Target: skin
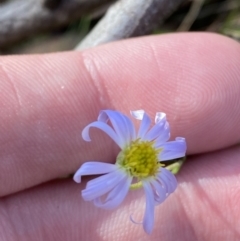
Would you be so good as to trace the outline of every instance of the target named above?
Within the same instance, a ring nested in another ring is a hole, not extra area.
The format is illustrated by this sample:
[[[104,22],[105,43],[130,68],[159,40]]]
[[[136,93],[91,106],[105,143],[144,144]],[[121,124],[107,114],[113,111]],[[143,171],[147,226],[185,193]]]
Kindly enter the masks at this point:
[[[113,43],[82,52],[75,52],[41,55],[0,57],[0,64],[0,190],[0,237],[1,241],[30,240],[116,240],[137,240],[141,241],[174,240],[190,241],[195,240],[240,240],[240,146],[238,145],[240,138],[240,45],[236,42],[220,35],[197,33],[189,34],[173,34],[141,38]],[[145,198],[142,190],[131,191],[121,206],[117,210],[109,211],[96,208],[93,204],[82,200],[80,193],[90,178],[84,178],[82,184],[76,184],[70,179],[59,179],[76,171],[84,161],[94,160],[114,163],[118,148],[108,137],[98,130],[91,130],[92,142],[84,142],[81,137],[81,131],[86,125],[95,120],[101,109],[116,109],[129,115],[129,110],[144,109],[153,119],[156,111],[166,112],[171,128],[172,138],[179,136],[186,137],[189,157],[177,177],[179,185],[176,191],[162,204],[155,208],[155,226],[151,236],[146,235],[141,226],[131,223],[128,216],[132,214],[135,220],[140,221],[144,212]]]

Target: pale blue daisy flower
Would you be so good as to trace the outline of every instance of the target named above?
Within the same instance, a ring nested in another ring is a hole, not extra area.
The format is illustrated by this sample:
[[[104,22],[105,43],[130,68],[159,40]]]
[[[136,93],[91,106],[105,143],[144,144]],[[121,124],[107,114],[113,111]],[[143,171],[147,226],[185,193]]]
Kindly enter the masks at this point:
[[[127,116],[117,111],[107,110],[102,110],[98,116],[98,120],[86,126],[82,132],[82,136],[85,141],[91,141],[89,134],[89,128],[94,127],[99,128],[112,138],[121,149],[116,159],[116,163],[112,164],[97,162],[88,162],[83,164],[74,175],[74,181],[80,184],[82,176],[86,175],[105,174],[92,180],[87,183],[86,188],[82,192],[83,199],[87,201],[93,201],[95,206],[106,209],[111,209],[115,208],[121,204],[130,189],[144,188],[146,196],[146,206],[142,224],[146,233],[151,233],[154,225],[154,210],[155,206],[163,202],[177,187],[177,182],[175,177],[170,171],[163,167],[165,165],[160,162],[184,157],[186,152],[186,143],[184,138],[177,137],[174,141],[168,141],[170,137],[170,131],[168,122],[166,122],[166,113],[157,112],[155,118],[155,125],[150,128],[151,122],[149,117],[143,110],[131,111],[132,116],[142,122],[137,133],[132,122]],[[110,120],[111,125],[107,124]]]

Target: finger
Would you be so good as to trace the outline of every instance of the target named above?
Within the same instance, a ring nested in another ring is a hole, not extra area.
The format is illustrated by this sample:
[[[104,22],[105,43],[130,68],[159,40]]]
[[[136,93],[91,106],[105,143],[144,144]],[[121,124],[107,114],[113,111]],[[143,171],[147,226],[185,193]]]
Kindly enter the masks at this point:
[[[240,184],[239,180],[240,166],[239,146],[231,149],[191,158],[193,162],[188,162],[178,177],[179,187],[164,203],[155,208],[155,223],[153,233],[149,236],[145,234],[141,226],[133,224],[128,217],[132,214],[135,219],[140,221],[144,211],[145,199],[143,190],[131,191],[124,202],[118,209],[111,211],[97,209],[92,203],[83,201],[79,194],[85,184],[77,185],[70,181],[62,181],[39,187],[1,199],[0,207],[0,231],[2,240],[60,240],[117,240],[148,240],[152,241],[163,240],[177,240],[181,241],[202,240],[239,240],[240,235],[239,228],[240,206],[239,207]]]
[[[240,86],[239,75],[239,44],[229,39],[215,35],[205,34],[177,34],[139,39],[111,44],[81,53],[67,53],[47,55],[15,57],[7,57],[1,58],[0,78],[1,82],[0,108],[1,114],[0,143],[0,168],[1,172],[0,195],[5,195],[75,171],[85,160],[115,161],[115,154],[112,142],[101,133],[94,136],[92,144],[82,142],[80,135],[82,129],[90,122],[96,119],[99,110],[108,108],[120,110],[127,114],[131,109],[145,109],[152,117],[156,111],[166,112],[171,125],[172,136],[183,136],[187,138],[189,154],[209,151],[236,143],[240,136],[240,111],[238,107]]]

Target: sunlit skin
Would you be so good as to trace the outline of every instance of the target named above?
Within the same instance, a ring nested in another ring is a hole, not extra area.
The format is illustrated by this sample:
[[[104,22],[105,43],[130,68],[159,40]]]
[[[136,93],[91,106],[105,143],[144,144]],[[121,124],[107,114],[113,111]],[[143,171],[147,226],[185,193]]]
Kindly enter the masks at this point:
[[[240,240],[240,148],[238,144],[240,139],[240,57],[240,44],[228,38],[211,34],[194,33],[190,34],[163,35],[128,40],[85,51],[33,56],[12,56],[0,58],[0,194],[0,241],[76,240],[117,241],[128,240],[155,241],[232,240]],[[95,120],[99,111],[105,109],[115,109],[127,114],[130,110],[145,109],[151,117],[158,111],[166,112],[171,128],[171,139],[180,136],[186,137],[189,157],[177,177],[179,185],[176,191],[162,204],[156,208],[154,229],[150,236],[146,235],[142,229],[129,221],[129,214],[134,213],[134,221],[142,220],[143,209],[145,198],[142,190],[131,191],[118,209],[111,211],[102,210],[81,199],[80,192],[91,178],[84,178],[81,184],[74,183],[72,179],[56,179],[74,173],[84,161],[91,159],[105,161],[114,163],[119,150],[113,142],[100,131],[91,130],[92,143],[86,143],[81,137],[81,132],[86,125]]]

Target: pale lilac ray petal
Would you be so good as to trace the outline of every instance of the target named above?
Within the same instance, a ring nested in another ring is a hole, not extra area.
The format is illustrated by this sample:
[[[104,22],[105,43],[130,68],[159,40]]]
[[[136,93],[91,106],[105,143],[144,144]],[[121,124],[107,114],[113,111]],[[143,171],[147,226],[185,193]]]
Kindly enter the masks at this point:
[[[159,182],[160,181],[152,180],[151,183],[155,190],[154,196],[155,204],[156,205],[158,205],[162,203],[167,197],[167,191],[164,185]]]
[[[175,175],[170,171],[164,168],[162,168],[162,172],[163,172],[165,176],[168,180],[171,186],[170,193],[174,192],[176,190],[178,183]]]
[[[161,145],[167,142],[170,138],[170,132],[169,123],[167,122],[164,127],[164,128],[161,132],[161,133],[157,139],[155,140],[156,142],[155,147],[157,148]]]
[[[98,121],[105,122],[106,124],[109,119],[111,123],[113,127],[113,128],[116,133],[118,137],[121,141],[121,143],[124,143],[126,138],[125,137],[127,130],[125,124],[125,122],[122,116],[122,114],[116,111],[108,110],[102,110],[104,111],[100,111],[100,113],[98,117]]]
[[[149,182],[143,182],[143,186],[146,196],[146,206],[143,221],[143,227],[146,233],[150,234],[152,232],[154,224],[154,206],[155,208],[154,196],[152,188]]]
[[[155,125],[150,129],[145,138],[146,139],[150,141],[154,140],[154,139],[158,138],[164,141],[165,143],[170,137],[170,131],[168,122],[166,120],[166,114],[162,112],[157,112],[155,118]]]
[[[129,135],[128,138],[128,143],[136,139],[136,131],[133,123],[129,118],[125,116],[125,120],[128,130]]]
[[[107,163],[97,162],[86,162],[88,163],[84,163],[75,173],[73,178],[75,182],[80,183],[81,181],[81,177],[85,175],[106,174],[105,173],[111,172],[117,169],[116,165]]]
[[[123,180],[125,176],[122,172],[116,171],[112,172],[103,176],[101,176],[101,181],[100,178],[96,178],[95,181],[96,179],[100,180],[96,186],[96,183],[95,183],[91,185],[87,185],[86,190],[85,188],[82,192],[82,196],[85,201],[91,201],[107,193],[114,188],[117,184]],[[114,177],[112,174],[114,173]]]
[[[168,196],[171,190],[171,188],[167,180],[163,178],[161,179],[162,178],[158,178],[158,182],[159,180],[161,182],[163,186],[166,191],[166,195]]]
[[[114,130],[108,125],[105,123],[98,121],[97,121],[88,125],[83,129],[82,134],[82,138],[86,141],[91,141],[89,134],[89,130],[92,126],[93,127],[97,128],[105,132],[108,136],[112,138],[120,148],[122,148],[124,147],[124,143],[122,141],[118,136]]]
[[[164,150],[159,154],[159,156],[160,161],[163,161],[170,160],[178,158],[185,156],[186,150],[186,143],[185,138],[181,138],[179,137],[174,140],[176,141],[171,141],[164,144],[158,147],[161,148]]]
[[[170,132],[169,123],[167,122],[161,122],[156,124],[149,130],[150,131],[146,134],[145,139],[151,141],[156,139],[157,144],[155,145],[159,145],[160,141],[162,143],[160,144],[167,142],[170,137]]]
[[[120,205],[126,196],[129,190],[131,182],[132,182],[132,178],[131,178],[127,176],[112,190],[111,190],[107,197],[103,202],[100,197],[99,197],[94,200],[94,204],[98,207],[106,209],[111,209],[115,208]]]
[[[117,170],[110,172],[108,174],[100,176],[91,180],[87,182],[86,189],[87,189],[94,186],[98,186],[98,185],[107,181],[111,179],[115,178],[115,176],[117,176],[125,174],[126,173],[121,172],[118,168]]]
[[[113,128],[121,141],[121,143],[123,143],[128,144],[131,138],[130,136],[131,136],[130,130],[132,126],[129,126],[129,122],[127,122],[128,117],[117,111],[108,110],[105,110],[101,111],[98,117],[98,121],[100,121],[106,123],[109,119],[111,123],[113,127]],[[130,120],[129,120],[130,122],[132,121]]]
[[[140,120],[142,120],[140,126],[137,136],[137,138],[145,139],[144,138],[144,137],[147,132],[148,131],[151,124],[151,120],[144,110],[138,110],[136,111],[131,111],[132,116],[137,119]]]
[[[173,193],[176,190],[177,186],[177,181],[175,175],[173,174],[168,170],[164,168],[161,168],[161,170],[158,175],[157,177],[160,182],[164,184],[167,192],[169,194]]]

